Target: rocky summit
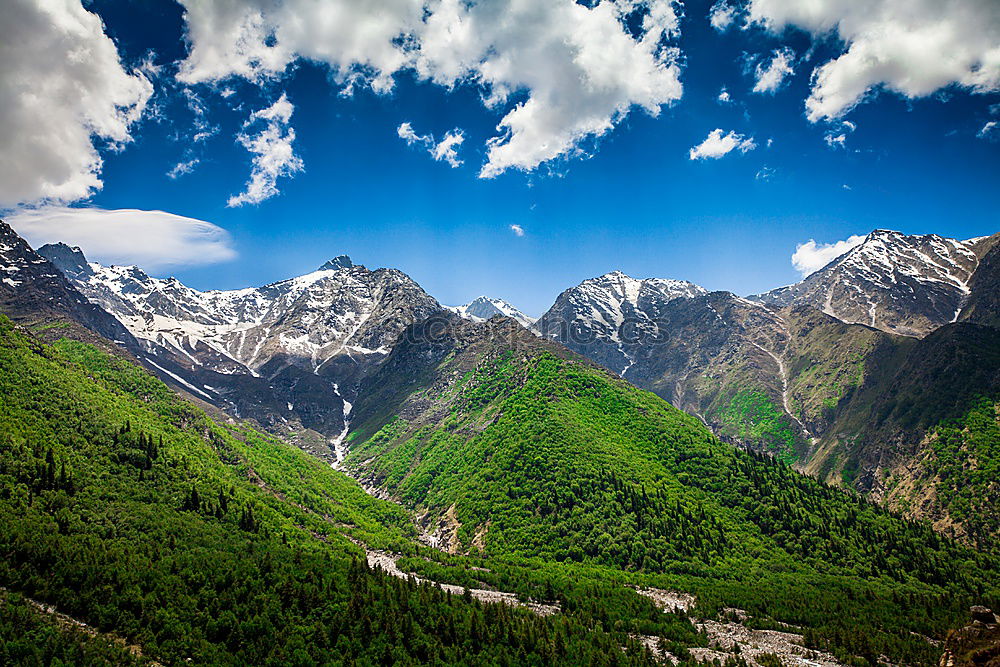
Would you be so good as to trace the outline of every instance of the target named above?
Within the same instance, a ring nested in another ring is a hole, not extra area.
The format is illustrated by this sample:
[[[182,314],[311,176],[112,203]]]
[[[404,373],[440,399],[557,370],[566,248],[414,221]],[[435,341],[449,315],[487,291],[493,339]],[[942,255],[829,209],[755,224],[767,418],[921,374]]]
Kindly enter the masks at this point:
[[[344,432],[358,382],[387,354],[400,330],[442,308],[402,271],[355,266],[345,254],[330,260],[314,272],[254,289],[198,291],[173,278],[154,278],[136,266],[107,266],[86,262],[81,253],[60,245],[45,245],[38,250],[60,268],[78,291],[120,321],[142,345],[149,364],[174,383],[200,398],[283,433],[303,428],[324,438],[330,446],[314,445],[313,450],[334,457],[335,445]]]

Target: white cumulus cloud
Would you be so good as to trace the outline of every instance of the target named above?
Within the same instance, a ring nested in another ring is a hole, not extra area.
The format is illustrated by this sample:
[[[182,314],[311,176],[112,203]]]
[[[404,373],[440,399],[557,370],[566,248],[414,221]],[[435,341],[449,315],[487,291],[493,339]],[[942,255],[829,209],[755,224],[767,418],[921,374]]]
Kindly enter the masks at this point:
[[[818,244],[815,240],[811,239],[805,243],[797,245],[795,252],[791,256],[792,265],[804,278],[822,268],[838,257],[864,242],[866,237],[862,235],[852,235],[845,240],[824,244]]]
[[[279,177],[292,175],[304,169],[303,162],[294,152],[295,131],[289,124],[294,108],[283,92],[279,99],[269,107],[253,112],[244,126],[244,130],[260,127],[255,133],[241,132],[236,139],[253,155],[251,173],[243,192],[228,199],[227,206],[234,207],[246,204],[258,204],[280,193],[276,184]]]
[[[620,0],[599,2],[592,7],[570,0],[499,0],[471,3],[460,0],[388,0],[378,3],[349,0],[256,0],[244,3],[233,0],[182,0],[191,50],[178,75],[187,83],[214,81],[237,75],[255,82],[280,76],[299,58],[327,64],[348,94],[361,84],[383,93],[393,88],[395,74],[410,69],[421,79],[450,89],[465,84],[482,88],[484,105],[502,111],[495,136],[487,142],[487,157],[479,175],[489,179],[509,170],[532,171],[545,162],[580,153],[582,142],[605,134],[635,108],[656,116],[662,106],[680,99],[682,92],[677,50],[667,45],[680,33],[676,0]],[[625,23],[633,18],[638,25],[635,35]]]
[[[873,90],[882,87],[909,98],[925,97],[950,85],[957,85],[978,93],[1000,91],[1000,3],[994,0],[833,0],[749,0],[749,20],[777,33],[791,25],[812,33],[818,39],[834,34],[846,47],[842,54],[822,64],[814,71],[812,89],[806,103],[807,116],[812,122],[838,118],[864,100]]]
[[[129,209],[109,210],[97,208],[74,208],[59,206],[46,206],[38,208],[22,209],[5,220],[34,247],[49,243],[61,242],[80,247],[88,259],[106,264],[130,265],[135,264],[153,272],[175,266],[211,264],[236,258],[229,234],[223,229],[209,222],[164,212]]]
[[[774,93],[781,85],[786,77],[794,73],[793,65],[794,53],[790,48],[785,47],[774,51],[769,64],[765,67],[760,64],[756,65],[754,93]]]
[[[709,14],[710,25],[718,31],[723,32],[735,21],[736,9],[725,0],[720,0],[711,7]]]
[[[425,147],[434,160],[447,162],[453,168],[460,166],[463,162],[458,158],[457,151],[465,139],[464,133],[458,128],[446,133],[440,142],[436,141],[432,134],[418,135],[414,130],[409,122],[404,122],[399,125],[397,129],[398,136],[411,146],[415,144]]]
[[[0,157],[0,208],[40,201],[67,202],[84,198],[102,187],[100,176],[103,162],[94,142],[117,147],[131,140],[131,127],[140,117],[153,91],[151,82],[142,74],[125,70],[113,41],[105,35],[101,18],[85,9],[79,0],[4,0],[0,5],[0,25],[4,34],[0,42]]]
[[[691,148],[689,152],[689,159],[694,160],[711,158],[718,159],[734,150],[745,153],[757,147],[752,137],[747,137],[732,131],[724,134],[722,129],[717,128],[711,131],[705,140],[697,146]]]
[[[525,232],[522,226],[518,224],[510,224],[509,228],[516,236],[521,237],[525,236]]]

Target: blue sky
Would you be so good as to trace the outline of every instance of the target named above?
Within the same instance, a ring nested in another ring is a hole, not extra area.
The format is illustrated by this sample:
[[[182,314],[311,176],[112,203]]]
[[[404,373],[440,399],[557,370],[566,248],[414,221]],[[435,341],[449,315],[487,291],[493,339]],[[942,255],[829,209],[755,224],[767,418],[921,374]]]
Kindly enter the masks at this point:
[[[154,269],[200,289],[258,285],[308,271],[341,252],[370,267],[389,266],[404,270],[444,304],[459,304],[483,294],[505,298],[532,315],[540,315],[563,289],[616,268],[631,275],[687,279],[709,288],[749,294],[799,280],[789,256],[803,242],[831,243],[878,228],[966,238],[1000,232],[997,201],[1000,165],[1000,96],[992,82],[972,85],[969,77],[982,76],[982,65],[961,76],[961,62],[943,71],[960,73],[927,95],[906,95],[903,75],[870,88],[863,101],[832,118],[807,119],[805,100],[818,97],[814,71],[864,41],[841,24],[836,38],[821,36],[812,17],[776,16],[743,28],[758,9],[734,3],[736,18],[725,32],[710,26],[711,3],[672,4],[679,17],[672,34],[661,39],[682,86],[679,98],[657,106],[656,117],[636,106],[610,120],[611,130],[575,141],[571,151],[526,168],[511,167],[491,178],[480,178],[498,122],[533,91],[513,91],[507,102],[490,109],[483,104],[484,86],[466,78],[446,87],[408,66],[391,73],[392,90],[375,91],[368,78],[347,95],[337,78],[346,68],[296,57],[269,76],[228,75],[194,82],[177,80],[197,38],[178,3],[93,1],[85,8],[100,16],[126,73],[144,72],[153,92],[128,128],[129,141],[116,149],[97,136],[102,186],[81,197],[22,197],[12,209],[57,204],[80,208],[160,210],[210,223],[227,231],[234,257],[209,264],[179,262]],[[253,137],[271,126],[281,137],[294,130],[290,145],[303,169],[274,179],[276,193],[256,203],[226,206],[248,181],[252,155],[237,136]],[[690,151],[717,128],[753,145],[753,149],[693,160]],[[751,92],[777,49],[791,49],[793,71],[771,92]],[[463,133],[455,167],[434,159],[427,150],[455,129]],[[270,107],[284,95],[291,107],[288,123],[259,118],[245,127],[251,113]],[[397,134],[403,122],[428,141],[409,144]],[[623,19],[634,35],[648,6]],[[168,177],[175,164],[198,159],[189,173]],[[901,24],[946,20],[932,15],[900,18]],[[133,245],[143,246],[142,230],[132,231]],[[138,248],[135,256],[140,265],[151,249]],[[192,94],[203,112],[191,111]],[[731,100],[718,101],[724,87]]]

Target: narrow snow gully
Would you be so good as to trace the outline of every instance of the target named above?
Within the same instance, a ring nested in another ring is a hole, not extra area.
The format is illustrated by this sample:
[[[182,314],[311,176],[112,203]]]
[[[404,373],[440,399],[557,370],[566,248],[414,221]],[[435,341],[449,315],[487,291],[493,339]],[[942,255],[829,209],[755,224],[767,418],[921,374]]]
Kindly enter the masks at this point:
[[[347,453],[347,447],[345,443],[350,427],[350,416],[353,406],[351,402],[347,401],[340,392],[339,385],[334,383],[334,388],[338,396],[343,400],[343,429],[330,443],[335,455],[336,461],[330,465],[335,469],[339,469]]]

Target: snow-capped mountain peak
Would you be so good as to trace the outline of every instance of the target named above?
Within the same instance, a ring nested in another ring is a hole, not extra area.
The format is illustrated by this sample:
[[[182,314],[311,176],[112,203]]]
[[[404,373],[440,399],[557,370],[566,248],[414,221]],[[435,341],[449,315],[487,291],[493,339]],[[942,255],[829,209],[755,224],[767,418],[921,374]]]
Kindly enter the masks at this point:
[[[560,341],[581,353],[595,352],[592,358],[622,375],[634,364],[633,351],[625,339],[640,331],[648,333],[654,332],[666,306],[673,300],[698,297],[707,294],[706,289],[686,281],[654,278],[636,279],[620,271],[613,271],[601,276],[585,280],[577,286],[564,291],[549,310],[535,324],[534,328],[540,335]],[[575,346],[567,341],[587,341]]]
[[[498,315],[513,319],[526,328],[530,328],[534,323],[536,319],[527,315],[505,300],[484,296],[480,296],[467,304],[460,306],[448,307],[448,309],[464,318],[476,321],[484,321]]]
[[[637,279],[617,270],[595,278],[587,279],[576,287],[565,291],[556,302],[563,301],[573,305],[577,319],[595,318],[610,328],[620,327],[623,321],[630,316],[651,317],[660,306],[676,298],[688,298],[707,294],[706,289],[686,281],[655,278]]]
[[[185,370],[184,382],[212,400],[228,394],[241,403],[236,411],[260,406],[256,398],[247,401],[248,390],[270,401],[267,414],[257,419],[274,419],[275,406],[296,406],[278,410],[280,421],[296,415],[306,427],[328,434],[342,434],[344,425],[340,416],[342,400],[352,401],[354,388],[369,368],[383,359],[404,327],[441,309],[440,305],[404,273],[391,269],[370,270],[353,264],[346,254],[332,259],[313,272],[260,287],[204,291],[194,289],[173,278],[155,278],[136,266],[107,266],[87,262],[80,251],[60,244],[40,247],[39,253],[51,259],[82,294],[118,319],[144,345],[147,353],[161,365],[164,358]]]
[[[908,235],[891,230],[877,229],[868,234],[863,242],[796,284],[776,289],[750,298],[777,307],[802,304],[813,306],[844,322],[864,324],[893,333],[921,337],[942,325],[956,320],[969,290],[968,283],[979,263],[986,237],[963,241],[935,235]]]

